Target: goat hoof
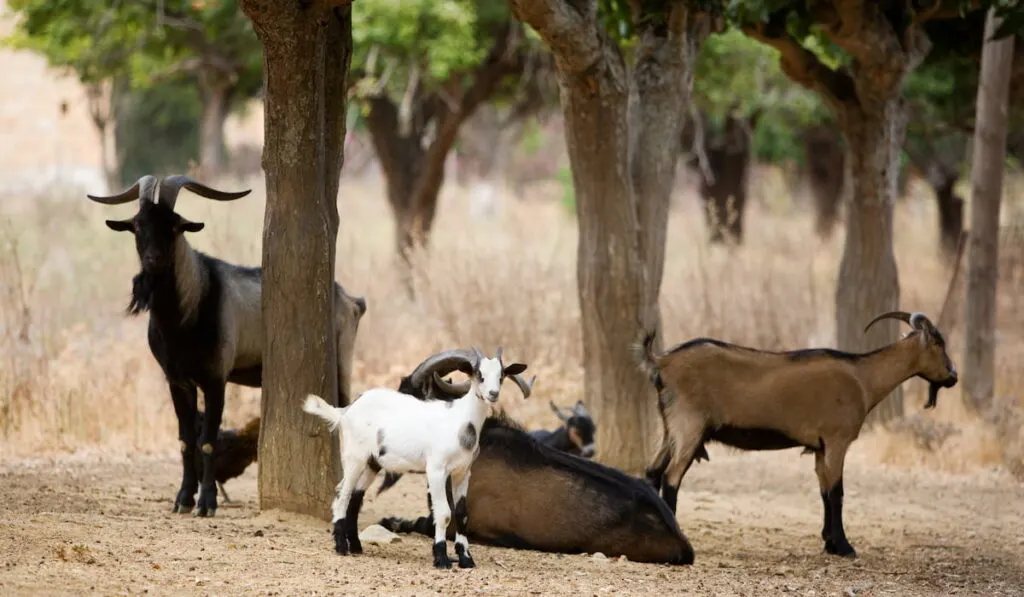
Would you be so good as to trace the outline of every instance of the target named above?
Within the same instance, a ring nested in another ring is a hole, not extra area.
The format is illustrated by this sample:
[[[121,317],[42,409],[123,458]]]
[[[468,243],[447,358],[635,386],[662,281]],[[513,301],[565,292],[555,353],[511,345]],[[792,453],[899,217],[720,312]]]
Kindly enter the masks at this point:
[[[216,508],[206,508],[201,506],[195,509],[194,516],[197,517],[215,517]]]
[[[458,564],[460,568],[471,568],[475,567],[475,563],[472,557],[464,546],[460,544],[456,544],[455,550],[458,557]]]
[[[434,544],[433,548],[434,562],[434,567],[437,569],[452,569],[452,563],[446,552],[446,543],[442,541]]]
[[[856,550],[845,540],[837,542],[830,539],[826,540],[825,547],[826,552],[832,555],[837,555],[843,557],[856,558]]]
[[[363,554],[363,549],[358,539],[355,541],[349,540],[349,553],[353,555],[358,555]]]
[[[335,552],[340,555],[349,555],[349,547],[345,532],[345,523],[344,518],[334,522],[333,534],[332,532],[335,542]]]

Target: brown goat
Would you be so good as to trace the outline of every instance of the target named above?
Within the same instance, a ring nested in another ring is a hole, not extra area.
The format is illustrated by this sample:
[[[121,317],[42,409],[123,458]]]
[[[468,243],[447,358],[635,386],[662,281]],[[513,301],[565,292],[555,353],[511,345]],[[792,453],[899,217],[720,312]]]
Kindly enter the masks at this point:
[[[624,555],[631,561],[676,564],[693,564],[693,549],[664,502],[644,481],[613,468],[553,448],[536,441],[519,425],[503,416],[485,419],[480,436],[480,452],[473,464],[467,495],[466,535],[477,544],[560,553],[603,553],[610,557]],[[392,517],[381,519],[380,524],[391,531],[434,536],[433,518],[424,515],[413,521]],[[453,519],[448,528],[449,539],[454,538],[456,527]]]
[[[610,557],[622,555],[636,562],[693,564],[694,551],[667,505],[644,480],[542,443],[504,414],[486,418],[479,436],[479,453],[473,463],[466,499],[465,533],[472,541],[486,545],[560,553],[601,552]],[[400,389],[422,400],[450,400],[458,396],[462,387],[442,378],[456,368],[458,349],[429,357],[400,382]],[[431,515],[409,520],[392,517],[381,519],[380,524],[393,531],[433,536],[434,524]],[[394,485],[402,475],[389,475],[381,485],[377,495]],[[445,359],[443,366],[434,367],[432,376],[424,365]],[[447,530],[449,540],[454,538],[456,527],[454,517]],[[525,388],[533,387],[532,378]]]
[[[855,354],[825,348],[784,352],[763,351],[705,338],[692,339],[659,356],[652,353],[654,333],[650,331],[636,349],[636,357],[658,390],[664,433],[661,448],[645,476],[660,492],[674,513],[680,484],[696,455],[707,455],[703,445],[710,440],[744,450],[773,450],[800,447],[814,454],[824,511],[823,537],[827,553],[846,556],[857,555],[845,536],[842,517],[844,459],[850,445],[858,436],[867,414],[896,387],[911,377],[921,377],[931,383],[927,408],[935,407],[938,388],[955,386],[958,375],[946,352],[944,337],[924,314],[895,311],[876,316],[864,330],[883,318],[896,318],[914,328],[895,343],[869,353]]]

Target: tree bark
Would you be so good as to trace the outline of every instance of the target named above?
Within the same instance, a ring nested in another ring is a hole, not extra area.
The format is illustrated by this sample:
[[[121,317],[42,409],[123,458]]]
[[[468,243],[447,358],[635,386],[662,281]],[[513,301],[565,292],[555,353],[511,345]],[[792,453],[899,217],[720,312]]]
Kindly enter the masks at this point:
[[[649,449],[660,436],[653,406],[657,403],[651,383],[639,370],[629,349],[643,331],[658,325],[657,298],[663,270],[665,225],[686,101],[683,91],[692,79],[692,60],[700,43],[690,38],[689,24],[697,19],[681,3],[653,3],[663,19],[642,19],[637,66],[631,79],[617,45],[608,39],[596,18],[596,1],[573,7],[560,0],[511,0],[515,14],[539,33],[555,57],[579,222],[577,277],[583,337],[584,389],[589,408],[603,424],[597,428],[598,460],[624,470],[637,473],[646,466]],[[640,3],[639,12],[650,18],[648,3]]]
[[[846,183],[853,193],[847,203],[846,234],[836,293],[837,343],[840,349],[858,352],[873,350],[894,341],[899,335],[899,322],[888,320],[879,321],[865,334],[864,328],[876,315],[899,308],[900,293],[897,268],[893,248],[893,204],[897,189],[899,152],[903,143],[905,120],[901,99],[897,95],[885,102],[883,110],[867,113],[851,105],[843,120],[843,129],[849,149]],[[903,415],[902,391],[898,387],[890,396],[876,407],[868,417],[868,423],[884,422]]]
[[[1008,102],[1010,75],[1013,61],[1014,37],[1010,36],[998,41],[984,42],[976,105],[976,121],[972,161],[972,195],[965,312],[965,339],[963,359],[964,397],[970,407],[984,413],[992,402],[995,384],[995,338],[999,221],[1008,120]],[[1001,22],[990,8],[985,25],[985,39],[990,38]]]
[[[815,231],[818,237],[826,240],[831,237],[839,217],[839,211],[843,195],[845,170],[845,155],[839,134],[830,126],[815,126],[803,134],[806,163],[806,173],[812,197],[815,214]]]
[[[266,117],[263,165],[266,175],[267,199],[264,229],[262,313],[264,332],[262,414],[259,453],[260,509],[280,508],[330,519],[330,506],[340,471],[337,441],[325,426],[301,412],[300,404],[310,391],[337,405],[338,398],[337,351],[333,322],[335,248],[338,223],[337,197],[345,131],[346,85],[352,50],[350,7],[330,8],[317,3],[242,1],[242,9],[251,19],[263,46]]]
[[[225,81],[200,85],[200,95],[202,102],[202,113],[200,125],[200,167],[204,176],[209,177],[218,177],[225,171],[227,164],[227,152],[224,137],[224,126],[229,113],[230,102],[233,86]]]

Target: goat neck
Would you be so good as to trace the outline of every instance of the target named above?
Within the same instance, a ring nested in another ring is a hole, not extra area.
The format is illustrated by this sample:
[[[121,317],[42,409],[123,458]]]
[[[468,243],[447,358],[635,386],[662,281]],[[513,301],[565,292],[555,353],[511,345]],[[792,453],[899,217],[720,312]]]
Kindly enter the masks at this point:
[[[176,239],[175,243],[173,264],[178,303],[181,314],[182,323],[188,323],[195,317],[206,282],[205,271],[200,262],[200,256],[190,245],[182,234]]]
[[[917,361],[921,350],[921,341],[920,332],[914,332],[890,345],[876,351],[863,355],[858,361],[856,367],[866,391],[866,412],[870,411],[899,385],[918,373]]]
[[[480,396],[480,392],[478,384],[474,375],[471,379],[470,387],[466,394],[452,402],[452,408],[457,409],[464,413],[470,419],[480,424],[490,413],[490,405],[487,400]]]

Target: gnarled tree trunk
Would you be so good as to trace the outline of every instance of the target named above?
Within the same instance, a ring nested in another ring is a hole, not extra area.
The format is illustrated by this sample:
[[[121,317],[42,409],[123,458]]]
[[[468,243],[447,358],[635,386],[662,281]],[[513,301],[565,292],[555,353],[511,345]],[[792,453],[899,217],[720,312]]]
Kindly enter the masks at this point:
[[[1013,61],[1014,37],[1010,36],[997,41],[984,43],[979,81],[971,178],[972,182],[971,231],[968,248],[965,317],[965,341],[963,357],[964,397],[970,407],[979,412],[985,412],[990,406],[994,395],[995,377],[995,338],[999,221],[1007,131],[1007,111],[1010,76]],[[985,40],[992,36],[1001,22],[990,9],[985,26]]]
[[[266,116],[263,164],[266,173],[267,199],[264,229],[262,311],[264,332],[262,414],[259,453],[260,509],[279,508],[330,519],[330,506],[341,469],[337,442],[325,426],[301,412],[301,402],[310,391],[336,404],[339,389],[333,317],[335,248],[338,225],[337,197],[345,130],[346,84],[352,48],[350,7],[334,7],[328,2],[266,2],[242,0],[241,7],[252,20],[263,47]]]
[[[641,2],[638,61],[632,81],[618,47],[605,34],[596,17],[596,1],[575,8],[559,0],[512,0],[513,11],[539,33],[555,56],[579,223],[577,278],[582,322],[585,376],[584,391],[589,408],[600,422],[597,440],[599,461],[636,473],[646,466],[649,450],[660,437],[652,384],[639,370],[629,349],[643,330],[658,325],[657,301],[664,261],[665,223],[687,98],[683,91],[688,87],[699,39],[692,37],[698,18],[681,3]]]

